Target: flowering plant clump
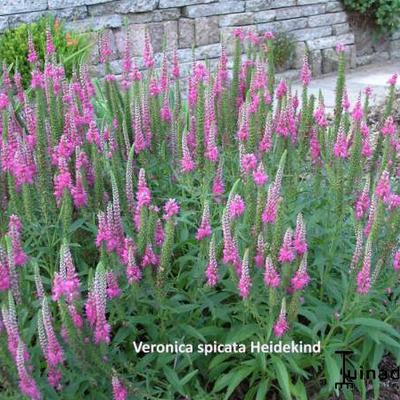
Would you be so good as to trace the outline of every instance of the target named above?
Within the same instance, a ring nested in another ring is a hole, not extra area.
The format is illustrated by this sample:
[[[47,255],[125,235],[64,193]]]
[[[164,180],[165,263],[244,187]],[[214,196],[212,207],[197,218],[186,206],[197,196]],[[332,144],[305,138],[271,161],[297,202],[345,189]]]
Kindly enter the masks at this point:
[[[107,72],[104,81],[94,80],[85,64],[78,67],[69,81],[57,60],[50,31],[46,37],[46,60],[43,68],[38,64],[34,44],[29,41],[30,87],[27,91],[4,69],[0,94],[1,141],[0,146],[0,350],[2,379],[0,386],[5,393],[36,399],[112,398],[117,399],[263,399],[267,398],[300,399],[318,393],[320,398],[330,398],[340,377],[336,350],[352,348],[359,366],[375,368],[385,354],[400,360],[398,273],[400,269],[400,135],[391,115],[395,96],[396,75],[389,81],[386,108],[377,132],[368,126],[370,89],[354,104],[348,102],[345,81],[345,48],[338,44],[339,69],[334,114],[327,114],[322,93],[317,100],[306,92],[312,76],[306,56],[301,71],[302,93],[293,93],[286,80],[278,80],[274,72],[274,35],[268,31],[263,37],[237,28],[232,72],[228,71],[228,59],[223,46],[217,70],[212,72],[204,63],[194,62],[188,78],[182,78],[177,52],[163,55],[161,68],[157,70],[149,35],[145,39],[142,71],[133,61],[127,36],[121,77],[114,76],[109,61],[111,50],[106,34],[100,38],[100,60]],[[217,353],[137,353],[131,343],[204,345],[261,342],[321,342],[321,354],[270,354],[259,352]],[[368,383],[359,379],[356,390],[365,395]],[[248,57],[240,57],[244,46]]]

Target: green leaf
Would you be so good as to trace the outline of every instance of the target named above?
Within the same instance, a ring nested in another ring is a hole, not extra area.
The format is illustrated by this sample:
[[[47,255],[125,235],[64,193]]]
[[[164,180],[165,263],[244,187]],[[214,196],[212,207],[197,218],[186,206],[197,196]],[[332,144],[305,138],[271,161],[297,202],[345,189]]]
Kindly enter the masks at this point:
[[[167,366],[164,366],[163,370],[166,377],[168,381],[176,391],[177,391],[184,396],[186,396],[185,390],[184,389],[178,377],[178,376],[174,370]]]
[[[274,356],[273,355],[272,360],[276,373],[276,377],[278,381],[280,390],[281,390],[284,399],[289,400],[293,399],[292,398],[290,391],[290,384],[289,375],[287,369],[285,365],[280,358]]]
[[[246,368],[241,368],[235,371],[234,375],[230,381],[227,391],[225,395],[224,400],[228,400],[234,391],[247,376],[251,374],[254,370],[251,366]]]

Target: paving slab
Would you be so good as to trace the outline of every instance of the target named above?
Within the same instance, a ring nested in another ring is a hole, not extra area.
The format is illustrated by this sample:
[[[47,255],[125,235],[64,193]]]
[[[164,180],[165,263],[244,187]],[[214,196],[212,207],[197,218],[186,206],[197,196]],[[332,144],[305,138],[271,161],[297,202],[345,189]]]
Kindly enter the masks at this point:
[[[370,87],[372,91],[371,103],[379,103],[385,98],[389,84],[387,82],[394,73],[399,74],[397,87],[400,88],[400,61],[394,62],[387,62],[380,64],[376,64],[360,67],[346,72],[346,85],[349,98],[352,105],[356,101],[360,93],[362,93],[366,87]],[[332,111],[335,105],[336,74],[335,73],[316,78],[311,81],[308,91],[318,97],[320,89],[324,97],[324,100],[327,111]],[[300,82],[292,83],[292,89],[298,92],[300,99],[302,87]]]

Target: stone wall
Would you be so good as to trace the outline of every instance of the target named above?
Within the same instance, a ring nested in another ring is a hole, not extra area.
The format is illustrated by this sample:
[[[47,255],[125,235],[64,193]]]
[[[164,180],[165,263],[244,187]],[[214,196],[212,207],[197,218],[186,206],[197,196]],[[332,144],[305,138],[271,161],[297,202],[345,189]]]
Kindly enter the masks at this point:
[[[126,30],[130,30],[130,36],[133,43],[133,55],[138,58],[142,53],[144,31],[149,28],[155,52],[160,52],[165,38],[167,50],[177,48],[180,60],[189,68],[193,55],[193,44],[195,59],[209,59],[212,64],[220,54],[220,38],[225,43],[228,52],[232,51],[232,31],[239,26],[253,29],[261,33],[267,31],[285,31],[292,35],[296,45],[296,56],[287,67],[295,69],[299,67],[306,46],[310,49],[314,75],[334,71],[336,64],[334,46],[339,41],[348,47],[350,66],[354,67],[357,63],[357,55],[354,35],[340,1],[329,0],[112,0],[1,0],[0,9],[0,31],[23,22],[31,22],[44,15],[55,15],[67,21],[67,28],[88,32],[106,30],[111,34],[114,51],[112,65],[117,74],[120,70],[120,63]],[[96,65],[96,45],[90,61]]]

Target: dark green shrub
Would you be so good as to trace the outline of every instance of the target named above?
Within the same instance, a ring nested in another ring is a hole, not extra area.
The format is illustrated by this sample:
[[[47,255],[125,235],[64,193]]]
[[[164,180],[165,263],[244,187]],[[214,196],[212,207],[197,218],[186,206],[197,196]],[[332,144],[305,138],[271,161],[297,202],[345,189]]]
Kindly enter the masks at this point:
[[[389,34],[399,29],[400,23],[400,0],[343,0],[345,7],[350,10],[358,12],[373,19],[382,34]]]
[[[290,62],[293,56],[295,48],[294,40],[292,36],[285,32],[275,32],[274,47],[274,59],[275,67],[280,68],[286,66],[287,63]]]
[[[73,65],[82,60],[87,54],[90,45],[87,40],[86,36],[66,31],[60,21],[51,17],[43,18],[32,24],[22,24],[15,28],[7,30],[0,37],[0,64],[4,64],[11,67],[9,72],[14,73],[16,69],[21,73],[25,88],[30,80],[30,65],[27,60],[28,50],[28,36],[29,30],[32,34],[33,40],[41,65],[44,61],[46,27],[50,27],[57,56],[60,62],[64,64],[67,76],[71,75]]]

